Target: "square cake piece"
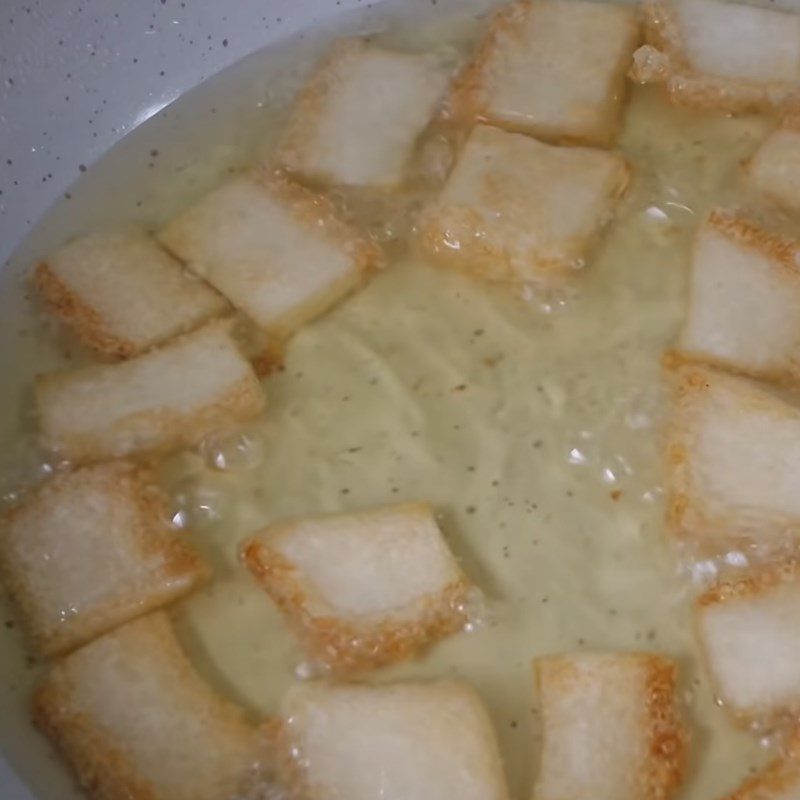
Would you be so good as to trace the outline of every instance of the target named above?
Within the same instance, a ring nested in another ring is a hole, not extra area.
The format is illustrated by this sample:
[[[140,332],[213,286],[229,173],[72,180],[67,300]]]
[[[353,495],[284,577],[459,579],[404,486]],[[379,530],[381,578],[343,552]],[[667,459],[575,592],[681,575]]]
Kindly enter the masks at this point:
[[[403,182],[415,143],[432,118],[447,85],[447,73],[433,56],[391,51],[360,39],[345,39],[336,44],[314,73],[298,97],[276,154],[276,162],[289,171],[309,180],[325,184],[379,188],[394,188]]]
[[[683,780],[687,741],[687,733],[677,711],[676,694],[676,666],[671,660],[656,654],[630,652],[626,653],[588,653],[543,657],[534,662],[541,712],[543,735],[540,766],[533,796],[538,800],[665,800],[674,795]]]
[[[756,383],[703,365],[676,364],[667,374],[671,389],[670,416],[667,432],[667,502],[668,528],[672,534],[703,553],[720,555],[746,546],[751,556],[779,551],[797,542],[800,521],[800,410]]]
[[[229,309],[226,300],[206,284],[189,273],[150,237],[139,229],[93,234],[69,243],[51,255],[38,266],[35,275],[35,285],[48,310],[73,329],[83,344],[104,355],[115,357],[129,357],[194,328]]]
[[[36,692],[33,708],[34,721],[66,757],[91,800],[232,800],[247,785],[263,754],[261,736],[236,706],[216,694],[196,673],[177,642],[167,617],[160,611],[134,621],[98,639],[56,663]]]
[[[800,626],[796,623],[800,612],[800,570],[796,561],[785,561],[757,567],[718,583],[701,596],[695,603],[695,618],[697,633],[717,695],[730,713],[744,722],[772,723],[781,717],[796,717],[800,709]]]
[[[422,213],[418,228],[419,241],[425,252],[436,260],[487,279],[514,282],[555,283],[583,264],[589,245],[612,216],[616,202],[627,186],[630,169],[619,153],[580,147],[559,147],[545,144],[530,137],[482,125],[475,126],[438,198]]]
[[[356,513],[303,518],[275,524],[242,544],[242,560],[289,619],[302,631],[315,658],[337,671],[371,667],[406,658],[421,646],[464,627],[469,620],[469,608],[479,597],[449,550],[429,506],[422,504],[405,504]]]
[[[780,126],[767,136],[753,156],[745,164],[744,172],[746,180],[759,194],[784,209],[795,213],[800,212],[800,115],[794,114],[784,119]]]
[[[166,226],[158,236],[163,244],[186,263],[190,269],[210,283],[259,326],[279,339],[287,337],[298,327],[322,313],[365,282],[370,269],[381,261],[380,248],[337,216],[329,200],[283,178],[251,175],[234,178],[211,192]]]
[[[800,15],[723,0],[644,0],[646,39],[648,43],[634,54],[632,77],[641,82],[664,82],[670,99],[675,104],[734,113],[768,112],[782,107],[800,91]]]
[[[163,452],[194,444],[213,431],[258,415],[264,407],[264,396],[253,369],[240,353],[223,323],[210,323],[204,327],[147,353],[117,364],[84,367],[73,371],[48,374],[37,378],[36,395],[40,423],[45,445],[61,457],[76,463],[116,458],[138,453]]]
[[[711,363],[758,378],[780,381],[797,381],[800,377],[800,242],[768,232],[757,224],[724,211],[714,210],[698,229],[694,243],[688,311],[678,347],[682,356]]]
[[[150,470],[127,462],[112,462],[61,474],[31,492],[22,503],[0,519],[0,575],[21,610],[37,651],[50,656],[74,649],[94,637],[137,616],[179,598],[209,576],[209,570],[179,532],[170,529],[168,522],[168,503]]]
[[[626,92],[626,74],[639,39],[639,26],[635,7],[595,2],[548,0],[522,0],[505,6],[494,18],[474,60],[466,67],[457,83],[449,106],[453,117],[464,122],[481,121],[513,131],[531,134],[543,140],[608,146],[616,138]]]
[[[431,683],[410,683],[378,686],[348,685],[331,686],[315,685],[296,686],[289,690],[283,704],[281,737],[286,753],[293,753],[288,770],[299,796],[313,800],[410,800],[442,800],[447,797],[462,800],[507,800],[508,796],[502,764],[492,724],[477,693],[465,683],[442,681]]]

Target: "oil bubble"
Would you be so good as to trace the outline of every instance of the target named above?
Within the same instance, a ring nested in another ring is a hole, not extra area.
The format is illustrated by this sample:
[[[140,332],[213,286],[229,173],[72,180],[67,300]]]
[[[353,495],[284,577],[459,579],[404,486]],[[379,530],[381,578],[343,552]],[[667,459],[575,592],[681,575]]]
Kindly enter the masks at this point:
[[[457,598],[453,604],[453,608],[466,619],[463,626],[463,632],[471,633],[489,626],[492,621],[492,616],[484,593],[476,587],[472,587],[465,593]]]
[[[190,484],[188,483],[173,493],[173,508],[170,517],[172,524],[179,529],[205,528],[214,525],[230,514],[230,498],[223,492],[210,486],[199,483]]]
[[[315,680],[323,677],[329,673],[329,667],[321,661],[313,659],[308,659],[297,664],[294,669],[294,674],[297,679],[303,681]]]
[[[200,453],[206,465],[213,469],[223,471],[230,471],[251,470],[256,468],[263,462],[264,454],[262,442],[250,433],[240,431],[233,433],[227,433],[213,434],[202,441],[200,448]]]

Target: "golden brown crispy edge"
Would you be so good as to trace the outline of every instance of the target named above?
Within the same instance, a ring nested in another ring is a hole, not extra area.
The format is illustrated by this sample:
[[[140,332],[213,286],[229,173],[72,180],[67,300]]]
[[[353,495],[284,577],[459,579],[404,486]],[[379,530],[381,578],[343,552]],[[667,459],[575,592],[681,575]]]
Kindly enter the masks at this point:
[[[690,425],[686,417],[692,411],[686,407],[695,403],[710,387],[706,375],[713,368],[688,361],[675,351],[668,351],[662,360],[663,372],[669,395],[669,410],[664,439],[664,463],[666,482],[666,530],[678,539],[689,539],[691,530],[711,523],[701,509],[695,507],[692,501],[693,491],[691,485],[689,449],[692,447]],[[690,515],[694,516],[691,522],[687,521]]]
[[[71,326],[79,340],[87,347],[105,356],[116,359],[126,358],[141,352],[142,348],[134,341],[119,336],[112,331],[104,319],[76,293],[63,283],[46,262],[41,262],[36,268],[33,279],[35,287],[47,311],[63,323]]]
[[[415,243],[423,258],[428,258],[438,264],[481,279],[516,284],[535,281],[534,270],[538,279],[548,284],[557,285],[566,282],[575,272],[570,258],[540,256],[530,261],[535,266],[528,277],[521,275],[504,247],[494,245],[490,237],[475,236],[474,232],[484,229],[487,224],[482,215],[466,205],[454,204],[442,206],[437,197],[423,209],[417,221]],[[614,188],[608,195],[610,209],[592,234],[580,242],[581,258],[589,258],[604,230],[614,217],[614,208],[629,187],[632,171],[630,163],[617,151],[602,151],[616,159],[617,179]],[[459,248],[448,245],[448,238],[455,238],[459,243]]]
[[[656,50],[652,55],[659,61],[649,78],[647,73],[654,59],[642,59],[642,74],[637,73],[636,58],[630,76],[640,82],[665,82],[668,98],[673,105],[734,114],[767,113],[780,109],[788,104],[795,104],[800,96],[795,85],[783,83],[769,83],[735,80],[699,73],[691,67],[684,51],[677,18],[669,0],[644,0],[641,9],[647,47]]]
[[[689,732],[679,712],[676,699],[677,667],[673,661],[658,654],[642,652],[625,652],[626,659],[634,659],[644,672],[646,707],[644,733],[646,737],[646,760],[635,776],[635,781],[641,792],[642,800],[663,800],[673,795],[684,779],[688,758]],[[567,686],[575,681],[575,670],[568,654],[563,658],[556,656],[537,659],[533,662],[534,674],[537,691],[541,694],[541,662],[547,662],[551,673],[555,671],[554,681],[561,682]]]
[[[789,583],[796,583],[800,591],[800,562],[791,557],[782,561],[755,566],[750,568],[745,572],[721,579],[697,598],[695,602],[695,609],[700,610],[726,601],[756,598],[773,588]]]
[[[470,126],[476,123],[490,123],[486,113],[486,90],[485,75],[496,52],[500,46],[503,38],[520,36],[528,17],[533,12],[533,4],[528,0],[517,0],[501,7],[493,16],[486,31],[473,56],[454,78],[449,96],[445,101],[443,113],[444,119],[460,126]]]
[[[768,231],[755,222],[724,209],[717,208],[710,211],[704,224],[709,226],[719,233],[740,246],[750,249],[771,260],[774,275],[786,283],[786,290],[800,292],[800,241],[790,237]],[[796,383],[800,375],[800,369],[788,364],[784,367],[753,369],[731,359],[725,359],[710,353],[681,349],[680,342],[684,334],[680,333],[677,347],[667,354],[667,363],[675,365],[680,363],[687,364],[708,365],[742,377],[755,378],[781,386],[788,386]],[[692,261],[696,258],[697,240],[701,227],[696,234],[692,246]],[[692,287],[690,282],[688,292],[688,305],[692,303]],[[682,329],[686,328],[686,320]]]
[[[689,735],[677,708],[676,702],[677,666],[670,660],[654,654],[642,654],[642,660],[647,670],[646,688],[647,700],[649,759],[641,777],[642,783],[646,788],[645,798],[656,800],[671,796],[682,783],[685,775],[688,755]]]
[[[711,666],[711,658],[702,633],[701,617],[705,610],[722,603],[739,600],[755,599],[783,584],[800,584],[800,563],[795,559],[790,558],[783,561],[769,563],[748,568],[746,572],[722,578],[695,599],[693,606],[693,629],[706,674],[712,677],[712,683],[716,684],[715,674]],[[734,709],[729,703],[725,703],[725,707],[734,723],[743,728],[750,729],[752,720],[756,718],[760,722],[774,723],[794,709],[786,709],[766,711],[759,707]],[[799,697],[796,705],[800,703]]]
[[[38,688],[33,697],[31,711],[34,724],[47,738],[51,740],[72,767],[80,784],[93,800],[160,800],[149,784],[141,778],[123,752],[113,744],[109,736],[95,725],[88,715],[70,710],[70,695],[67,676],[54,670],[47,681]]]
[[[308,80],[296,96],[285,128],[275,149],[274,158],[276,164],[290,173],[307,178],[311,181],[327,181],[331,177],[326,174],[309,173],[304,165],[309,149],[316,145],[316,120],[331,89],[336,83],[338,78],[338,67],[366,50],[368,44],[362,39],[348,37],[335,41],[328,52],[318,61]]]
[[[63,473],[28,492],[22,502],[0,517],[0,575],[13,601],[23,614],[31,643],[36,651],[45,657],[54,657],[69,652],[117,626],[172,602],[189,593],[211,577],[211,570],[182,533],[167,531],[168,499],[158,486],[154,469],[148,465],[121,461],[80,469],[73,473]],[[14,519],[31,503],[60,503],[59,494],[82,474],[90,473],[86,479],[94,481],[98,472],[106,473],[101,477],[109,493],[120,495],[123,502],[135,504],[138,512],[134,543],[142,557],[160,556],[163,561],[157,575],[150,576],[150,586],[144,591],[106,603],[101,607],[90,609],[66,620],[56,629],[37,620],[36,602],[24,572],[10,557],[7,542]]]
[[[244,541],[240,549],[241,560],[271,598],[306,640],[313,656],[341,673],[372,668],[406,659],[426,644],[461,629],[467,621],[467,614],[464,608],[471,590],[469,582],[465,579],[454,581],[440,591],[419,599],[414,619],[401,622],[381,619],[381,615],[358,622],[341,619],[331,610],[330,615],[322,617],[311,615],[305,579],[289,560],[272,548],[262,539],[257,536]]]
[[[56,430],[50,430],[42,423],[41,437],[45,448],[76,464],[82,464],[135,455],[151,455],[164,454],[179,448],[196,444],[206,435],[223,424],[241,422],[254,417],[263,411],[266,400],[255,371],[250,371],[209,404],[189,413],[158,408],[129,415],[110,428],[81,434],[60,433]],[[66,371],[36,376],[34,383],[34,392],[37,406],[41,409],[51,387],[57,387],[63,381],[69,381],[74,372]],[[210,321],[206,326],[228,326],[229,320]],[[182,335],[187,337],[195,335],[198,330]]]
[[[700,554],[719,555],[719,543],[727,543],[727,549],[752,545],[754,540],[752,531],[737,528],[733,518],[723,513],[712,513],[703,505],[701,493],[694,487],[691,472],[691,451],[695,434],[693,423],[697,407],[704,402],[703,395],[711,390],[711,381],[742,382],[744,388],[753,392],[752,396],[742,398],[742,403],[756,409],[762,407],[774,414],[781,406],[769,396],[769,390],[761,387],[749,377],[699,358],[689,357],[681,351],[666,351],[662,361],[663,378],[669,397],[667,418],[663,435],[663,465],[665,480],[665,529],[677,541],[688,543]],[[783,409],[787,418],[796,418],[796,408],[787,403]],[[776,522],[773,526],[786,527],[784,523]],[[792,537],[787,536],[787,545]]]
[[[285,204],[299,224],[312,228],[317,232],[322,231],[328,240],[347,252],[353,258],[355,266],[365,280],[370,272],[381,268],[386,264],[382,248],[360,229],[344,220],[333,201],[325,195],[301,185],[282,172],[261,168],[251,173],[252,177]]]
[[[800,784],[800,735],[796,730],[792,735],[782,754],[768,763],[766,767],[757,774],[748,778],[731,794],[726,796],[723,800],[768,800],[789,797],[789,792]]]
[[[164,800],[161,790],[138,773],[136,765],[124,751],[125,743],[112,735],[89,715],[75,706],[71,686],[70,668],[72,656],[68,656],[53,666],[32,697],[31,712],[34,725],[48,737],[70,764],[79,781],[93,800]],[[133,622],[141,639],[139,645],[169,661],[178,674],[180,683],[197,689],[199,702],[205,713],[211,713],[231,728],[231,735],[242,735],[244,719],[241,709],[220,697],[199,678],[177,642],[167,616],[160,611],[144,619]],[[256,753],[258,741],[256,729],[253,729],[253,748]],[[208,704],[209,697],[213,697],[212,706]],[[242,781],[249,777],[242,773]],[[197,758],[203,757],[202,753],[197,753]]]
[[[493,125],[509,131],[537,136],[547,141],[559,144],[607,147],[612,145],[619,131],[625,96],[628,88],[625,76],[625,62],[618,62],[614,70],[620,73],[616,83],[616,94],[621,98],[615,118],[606,119],[605,130],[589,129],[579,134],[570,135],[539,128],[538,132],[524,125],[514,125],[507,121],[502,121],[487,112],[488,92],[486,77],[490,72],[495,54],[502,50],[504,41],[520,39],[529,20],[537,11],[537,3],[530,0],[518,0],[501,7],[492,18],[485,34],[472,57],[462,68],[453,80],[450,92],[444,103],[442,117],[444,121],[466,129],[477,123]],[[635,46],[640,40],[638,16],[631,16],[631,40]]]

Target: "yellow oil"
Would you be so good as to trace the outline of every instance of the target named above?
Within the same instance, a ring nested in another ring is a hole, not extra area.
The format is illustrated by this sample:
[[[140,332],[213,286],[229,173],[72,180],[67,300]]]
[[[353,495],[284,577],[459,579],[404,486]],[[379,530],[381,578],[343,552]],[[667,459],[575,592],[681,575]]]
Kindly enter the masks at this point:
[[[480,283],[421,262],[403,247],[366,289],[299,333],[290,345],[285,371],[264,381],[269,407],[264,419],[234,436],[173,458],[163,471],[175,501],[176,520],[191,527],[198,546],[215,563],[216,581],[175,609],[177,628],[198,669],[220,689],[259,715],[274,714],[305,656],[271,604],[236,561],[236,545],[243,537],[276,518],[420,499],[435,503],[452,549],[489,598],[490,618],[477,631],[450,637],[411,662],[366,676],[370,682],[452,676],[470,681],[479,689],[495,721],[514,799],[530,797],[539,735],[530,660],[545,653],[600,648],[658,650],[678,659],[682,672],[681,696],[694,731],[685,800],[707,800],[728,791],[769,755],[754,735],[735,729],[715,702],[690,633],[688,603],[691,591],[663,537],[659,425],[663,410],[658,361],[680,325],[691,233],[703,210],[716,203],[750,204],[739,182],[738,166],[768,129],[769,121],[705,116],[669,108],[656,90],[634,89],[620,146],[635,168],[632,188],[573,291],[550,299]],[[34,446],[29,383],[36,372],[81,362],[85,355],[27,300],[26,276],[35,260],[70,236],[133,219],[155,227],[230,172],[266,154],[281,126],[291,95],[335,32],[369,32],[395,45],[465,54],[484,24],[481,2],[390,3],[246,60],[152,118],[85,175],[21,248],[0,285],[0,443],[0,494],[11,503],[19,487],[41,477],[43,459]],[[12,609],[3,608],[0,625],[0,748],[41,799],[79,797],[65,771],[27,722],[26,699],[41,666],[27,659]]]

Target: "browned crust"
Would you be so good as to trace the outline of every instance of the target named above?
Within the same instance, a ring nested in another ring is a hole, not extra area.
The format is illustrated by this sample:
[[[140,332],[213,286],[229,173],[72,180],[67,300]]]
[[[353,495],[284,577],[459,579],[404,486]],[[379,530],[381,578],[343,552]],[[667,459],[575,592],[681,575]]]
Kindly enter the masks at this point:
[[[319,296],[300,303],[280,317],[259,327],[277,340],[276,345],[286,341],[305,322],[320,315],[365,284],[372,272],[384,266],[385,260],[383,249],[363,232],[343,219],[332,200],[324,195],[299,184],[282,171],[261,165],[232,180],[246,182],[283,204],[297,223],[317,236],[323,236],[330,244],[348,255],[351,263],[350,271],[334,284],[325,288]],[[191,210],[161,231],[158,239],[168,251],[187,265],[190,270],[195,269],[189,245],[189,235],[184,229],[184,220]],[[236,307],[258,325],[254,315],[250,315],[241,302],[235,302]],[[267,366],[272,354],[268,354],[268,359],[258,362],[259,369]],[[209,275],[203,274],[204,279],[209,280]]]
[[[367,50],[367,43],[361,38],[345,38],[335,42],[326,56],[322,58],[315,68],[310,78],[296,96],[286,127],[276,148],[275,155],[276,162],[287,171],[317,182],[333,182],[333,177],[326,172],[311,170],[307,164],[309,151],[313,150],[316,143],[316,121],[332,87],[339,77],[339,69],[345,64]]]
[[[260,169],[253,173],[254,179],[268,190],[290,209],[293,217],[304,227],[324,232],[327,239],[350,254],[353,259],[355,269],[366,277],[368,273],[385,266],[385,258],[382,248],[359,229],[342,218],[332,200],[323,194],[304,187],[279,171],[271,171]]]
[[[533,135],[558,144],[609,146],[615,139],[621,123],[621,114],[627,89],[625,66],[630,57],[623,55],[612,71],[618,75],[612,85],[612,96],[619,98],[615,113],[608,116],[600,126],[590,124],[580,133],[568,133],[539,124],[515,124],[488,111],[488,95],[487,76],[497,53],[501,52],[506,42],[521,39],[529,20],[537,12],[537,4],[528,0],[518,0],[502,7],[494,16],[472,59],[464,66],[455,78],[443,112],[444,119],[461,127],[469,127],[476,123],[491,124],[509,131]],[[631,34],[632,50],[639,38],[639,27],[636,18],[631,16]]]
[[[785,282],[787,291],[800,291],[800,241],[768,231],[755,222],[718,207],[712,210],[695,236],[692,248],[692,261],[696,259],[697,242],[705,227],[710,228],[742,247],[750,249],[769,259],[774,273]],[[709,365],[743,377],[752,377],[780,385],[788,386],[797,382],[800,377],[800,364],[787,360],[784,366],[769,368],[758,368],[746,363],[697,349],[688,350],[682,347],[683,335],[682,333],[677,348],[668,356],[673,366],[679,363]],[[693,305],[691,283],[689,293],[689,306]]]
[[[745,573],[720,580],[696,599],[694,609],[699,610],[715,605],[733,600],[745,600],[759,597],[773,589],[786,584],[797,584],[800,591],[800,562],[791,558],[781,561],[752,567]]]
[[[241,380],[213,403],[191,414],[156,409],[130,415],[112,427],[101,431],[83,434],[64,434],[43,430],[45,447],[76,465],[137,454],[164,454],[179,448],[194,445],[211,431],[222,425],[252,418],[264,409],[264,398],[257,379],[254,374]],[[59,380],[59,375],[38,377],[36,383],[37,395],[46,390],[48,385]]]
[[[698,367],[710,367],[727,372],[734,376],[745,378],[755,378],[773,384],[778,387],[790,388],[795,386],[800,378],[800,366],[789,365],[785,368],[765,369],[757,369],[729,359],[722,358],[713,353],[698,349],[690,351],[677,348],[672,352],[686,365],[694,365]]]
[[[800,255],[800,243],[796,239],[774,233],[766,230],[755,222],[721,209],[714,209],[709,213],[707,224],[728,238],[741,245],[755,250],[776,262],[794,279],[800,278],[800,264],[797,259]]]
[[[223,426],[253,418],[263,411],[266,401],[256,373],[249,369],[247,374],[208,404],[191,413],[186,413],[159,408],[128,415],[110,427],[82,434],[65,433],[52,429],[41,413],[51,390],[57,390],[60,384],[73,378],[74,372],[59,372],[36,376],[34,386],[36,403],[39,410],[42,442],[46,448],[75,464],[82,464],[142,454],[163,454],[182,447],[196,444],[212,431]],[[206,324],[205,328],[216,327],[229,328],[230,320],[217,320]],[[169,346],[182,338],[197,335],[199,331],[184,335],[164,346]],[[86,367],[85,371],[110,367]]]
[[[60,321],[70,327],[82,344],[96,353],[111,360],[125,359],[140,354],[157,345],[177,336],[197,329],[219,315],[220,311],[209,311],[203,316],[198,316],[192,320],[187,320],[171,334],[156,341],[136,341],[119,335],[113,330],[113,326],[89,303],[85,302],[79,294],[73,291],[59,277],[47,261],[39,263],[33,274],[33,283],[45,309]]]
[[[707,377],[711,368],[705,365],[696,366],[686,362],[682,355],[674,352],[666,355],[664,362],[665,375],[671,395],[670,404],[670,419],[666,431],[664,454],[666,482],[666,530],[678,539],[690,539],[693,532],[714,527],[699,508],[695,508],[692,499],[689,450],[691,446],[689,441],[690,435],[686,406],[697,401],[697,397],[711,389]]]
[[[261,379],[275,372],[279,372],[284,369],[288,341],[284,338],[279,338],[259,326],[243,312],[239,312],[231,321],[231,329],[232,335],[244,356],[248,359],[257,377]]]
[[[371,668],[406,659],[425,644],[461,629],[468,620],[464,608],[471,586],[465,579],[454,581],[440,591],[420,599],[416,616],[407,622],[388,621],[377,615],[359,622],[352,622],[333,616],[313,616],[309,610],[309,601],[303,576],[289,560],[258,538],[245,540],[240,549],[241,559],[271,598],[302,634],[314,657],[340,673]]]
[[[630,88],[627,78],[627,69],[632,62],[634,51],[642,39],[638,13],[631,15],[628,47],[621,52],[612,72],[613,79],[609,86],[608,105],[601,124],[587,130],[579,136],[560,138],[557,142],[567,144],[584,144],[588,146],[613,147],[622,128],[624,111],[628,101]]]
[[[785,584],[792,584],[800,591],[800,564],[792,557],[784,560],[755,566],[740,574],[724,577],[695,599],[693,607],[693,628],[705,669],[713,684],[717,684],[716,674],[703,630],[702,620],[707,610],[723,603],[758,599]],[[776,724],[785,718],[795,722],[800,703],[800,693],[791,701],[783,703],[779,709],[756,705],[752,707],[734,704],[719,691],[726,709],[734,723],[743,728],[749,728],[752,720],[757,720],[763,724]]]
[[[772,760],[761,772],[747,779],[731,794],[726,796],[723,800],[769,800],[789,797],[792,790],[796,793],[800,784],[800,754],[798,746],[800,739],[795,731],[785,753]]]
[[[72,710],[67,675],[58,673],[54,670],[48,681],[41,685],[34,693],[31,710],[34,725],[53,742],[73,769],[81,785],[93,800],[161,800],[155,789],[140,777],[121,749],[114,745],[112,739],[95,725],[89,716]]]
[[[668,57],[656,79],[664,81],[670,102],[676,105],[737,114],[766,113],[781,109],[798,97],[798,88],[795,84],[773,82],[769,83],[721,78],[697,72],[689,63],[685,54],[676,15],[669,0],[645,0],[642,7],[646,43]]]
[[[647,672],[646,687],[648,727],[648,759],[640,779],[645,789],[644,797],[648,800],[662,800],[673,795],[684,781],[688,753],[689,735],[676,706],[677,666],[670,660],[659,655],[642,654],[641,658]]]
[[[116,335],[92,306],[84,302],[80,296],[63,283],[47,263],[42,261],[37,267],[34,274],[34,284],[48,312],[64,323],[72,327],[80,341],[86,346],[106,356],[114,358],[126,358],[136,354],[143,349],[135,342]]]
[[[112,462],[58,475],[26,496],[23,502],[0,518],[0,575],[12,598],[23,614],[32,644],[37,652],[48,657],[62,655],[121,624],[179,599],[210,578],[211,570],[184,537],[167,529],[168,499],[158,486],[153,468],[127,462]],[[62,494],[66,491],[68,502],[78,482],[91,481],[93,491],[105,491],[136,507],[138,515],[134,530],[129,532],[143,561],[157,556],[161,562],[157,571],[149,576],[147,586],[128,587],[127,594],[105,602],[102,606],[83,608],[77,614],[54,625],[41,618],[36,598],[22,566],[12,557],[9,543],[15,518],[32,505],[58,505],[62,500]]]
[[[776,129],[779,131],[783,130],[795,133],[800,133],[800,110],[796,107],[792,107],[785,113],[781,119],[780,126]]]
[[[439,679],[431,682],[420,683],[416,681],[369,687],[356,683],[349,683],[350,687],[362,686],[365,691],[377,694],[389,687],[412,687],[427,686],[440,692],[440,697],[457,696],[462,708],[461,720],[481,742],[486,756],[487,778],[492,785],[483,796],[495,798],[507,796],[506,781],[493,724],[481,699],[473,687],[466,685],[463,681]],[[282,780],[282,786],[288,788],[290,797],[300,800],[316,800],[325,789],[324,781],[311,781],[308,770],[308,762],[304,748],[305,732],[284,705],[285,718],[270,718],[262,727],[262,732],[275,762],[277,771]],[[333,684],[330,688],[333,692],[346,686]],[[313,720],[313,713],[308,716]]]
[[[691,474],[691,451],[694,437],[693,418],[699,405],[704,402],[703,396],[711,390],[712,381],[743,381],[748,388],[752,383],[754,393],[753,397],[744,397],[742,401],[756,408],[769,401],[769,397],[759,398],[759,388],[745,377],[740,377],[698,358],[692,358],[679,351],[668,351],[663,358],[664,377],[670,396],[668,421],[665,429],[663,459],[666,488],[665,528],[672,537],[691,546],[694,552],[703,555],[717,555],[721,549],[765,545],[773,556],[795,546],[797,541],[796,520],[789,519],[761,520],[758,529],[763,533],[785,533],[784,537],[774,541],[754,533],[752,523],[743,529],[733,514],[711,513],[704,506]],[[786,414],[792,417],[796,413],[793,407],[786,404]]]
[[[141,775],[126,749],[126,742],[109,731],[77,706],[73,693],[71,671],[74,659],[83,656],[82,651],[56,663],[33,694],[31,708],[33,722],[54,744],[72,767],[81,785],[93,800],[165,800],[163,790]],[[250,736],[242,710],[218,696],[200,680],[178,644],[166,616],[157,612],[109,635],[129,635],[131,639],[118,647],[141,647],[148,653],[170,662],[180,684],[192,686],[197,693],[196,702],[228,728],[229,735],[239,737]],[[257,731],[252,729],[252,742],[243,743],[243,747],[252,745],[254,757],[259,739]],[[242,764],[242,782],[246,779],[245,768],[250,765]],[[203,753],[197,753],[196,758],[203,758]],[[134,635],[132,626],[138,626]]]
[[[426,60],[430,56],[419,53],[399,51],[373,44],[369,38],[349,37],[336,40],[323,58],[319,60],[311,75],[296,96],[287,123],[275,149],[270,163],[308,185],[323,188],[338,184],[343,185],[335,167],[320,165],[317,152],[323,143],[320,137],[321,124],[329,118],[336,106],[336,91],[352,77],[351,67],[355,66],[356,73],[362,70],[364,58],[376,53],[402,61]],[[345,179],[344,185],[357,190],[370,190],[386,196],[396,194],[407,183],[407,177],[397,174],[373,181],[351,184]],[[437,101],[430,110],[430,117],[435,119],[439,104]],[[430,126],[430,119],[418,130],[419,135]]]
[[[486,84],[485,77],[490,64],[495,54],[500,48],[504,38],[520,38],[527,20],[533,10],[533,4],[528,0],[519,0],[501,7],[494,15],[482,40],[478,46],[472,59],[466,63],[454,80],[449,98],[445,103],[443,115],[447,120],[462,126],[470,126],[476,122],[490,123],[491,119],[487,112]]]
[[[483,216],[464,204],[443,207],[431,207],[420,217],[417,228],[417,241],[424,253],[441,265],[484,280],[500,282],[519,283],[534,279],[519,276],[511,265],[511,258],[506,248],[496,246],[487,238],[476,236],[475,232],[486,226]],[[561,283],[573,272],[569,259],[540,257],[534,259],[536,274],[547,283]],[[448,242],[452,236],[463,245],[455,248]]]
[[[744,378],[754,378],[781,387],[791,388],[795,386],[800,378],[800,366],[789,365],[785,368],[763,369],[757,369],[729,359],[721,358],[715,354],[700,349],[692,350],[686,350],[676,347],[672,352],[676,358],[680,359],[681,363],[687,366],[708,367],[727,372],[734,376]]]
[[[250,356],[250,362],[258,378],[262,379],[274,373],[283,371],[285,367],[286,355],[286,346],[284,342],[277,342],[266,346],[258,352]]]
[[[514,283],[525,283],[540,279],[549,284],[561,283],[574,273],[573,261],[587,256],[597,243],[603,230],[613,218],[613,209],[601,220],[593,234],[580,241],[576,241],[574,257],[551,258],[540,255],[529,254],[529,274],[521,275],[513,263],[513,256],[506,247],[496,246],[490,237],[475,236],[475,232],[487,226],[483,216],[468,206],[459,204],[441,205],[437,199],[420,215],[416,229],[416,241],[423,253],[441,265],[490,281]],[[631,166],[620,154],[618,160],[618,178],[613,191],[607,196],[611,205],[616,204],[626,191],[630,182]],[[460,246],[454,247],[451,240],[456,240]]]
[[[628,668],[633,663],[643,674],[645,717],[642,733],[648,740],[643,763],[639,765],[631,764],[631,769],[636,768],[635,780],[642,800],[664,800],[673,795],[684,779],[688,752],[689,733],[678,710],[676,699],[677,667],[673,661],[659,654],[643,652],[627,652],[618,654]],[[543,666],[548,666],[548,680],[567,693],[579,678],[578,667],[568,653],[563,656],[548,656],[534,660],[534,673],[538,694],[542,694]]]
[[[705,76],[672,75],[667,81],[667,92],[672,105],[740,115],[775,112],[794,100],[798,94],[797,89],[790,84],[770,84],[766,86],[756,83],[738,82]]]
[[[296,221],[306,229],[313,229],[316,235],[322,232],[329,242],[348,254],[352,261],[352,272],[338,281],[335,287],[329,287],[322,298],[311,303],[311,311],[307,311],[307,304],[303,304],[299,319],[294,319],[292,311],[266,329],[277,338],[276,349],[309,318],[317,318],[344,299],[364,286],[374,272],[385,266],[385,256],[381,247],[363,232],[348,222],[341,216],[332,200],[323,194],[311,190],[297,183],[283,173],[258,170],[254,173],[256,181],[265,187],[287,207]],[[270,352],[270,358],[274,359],[277,349]]]

